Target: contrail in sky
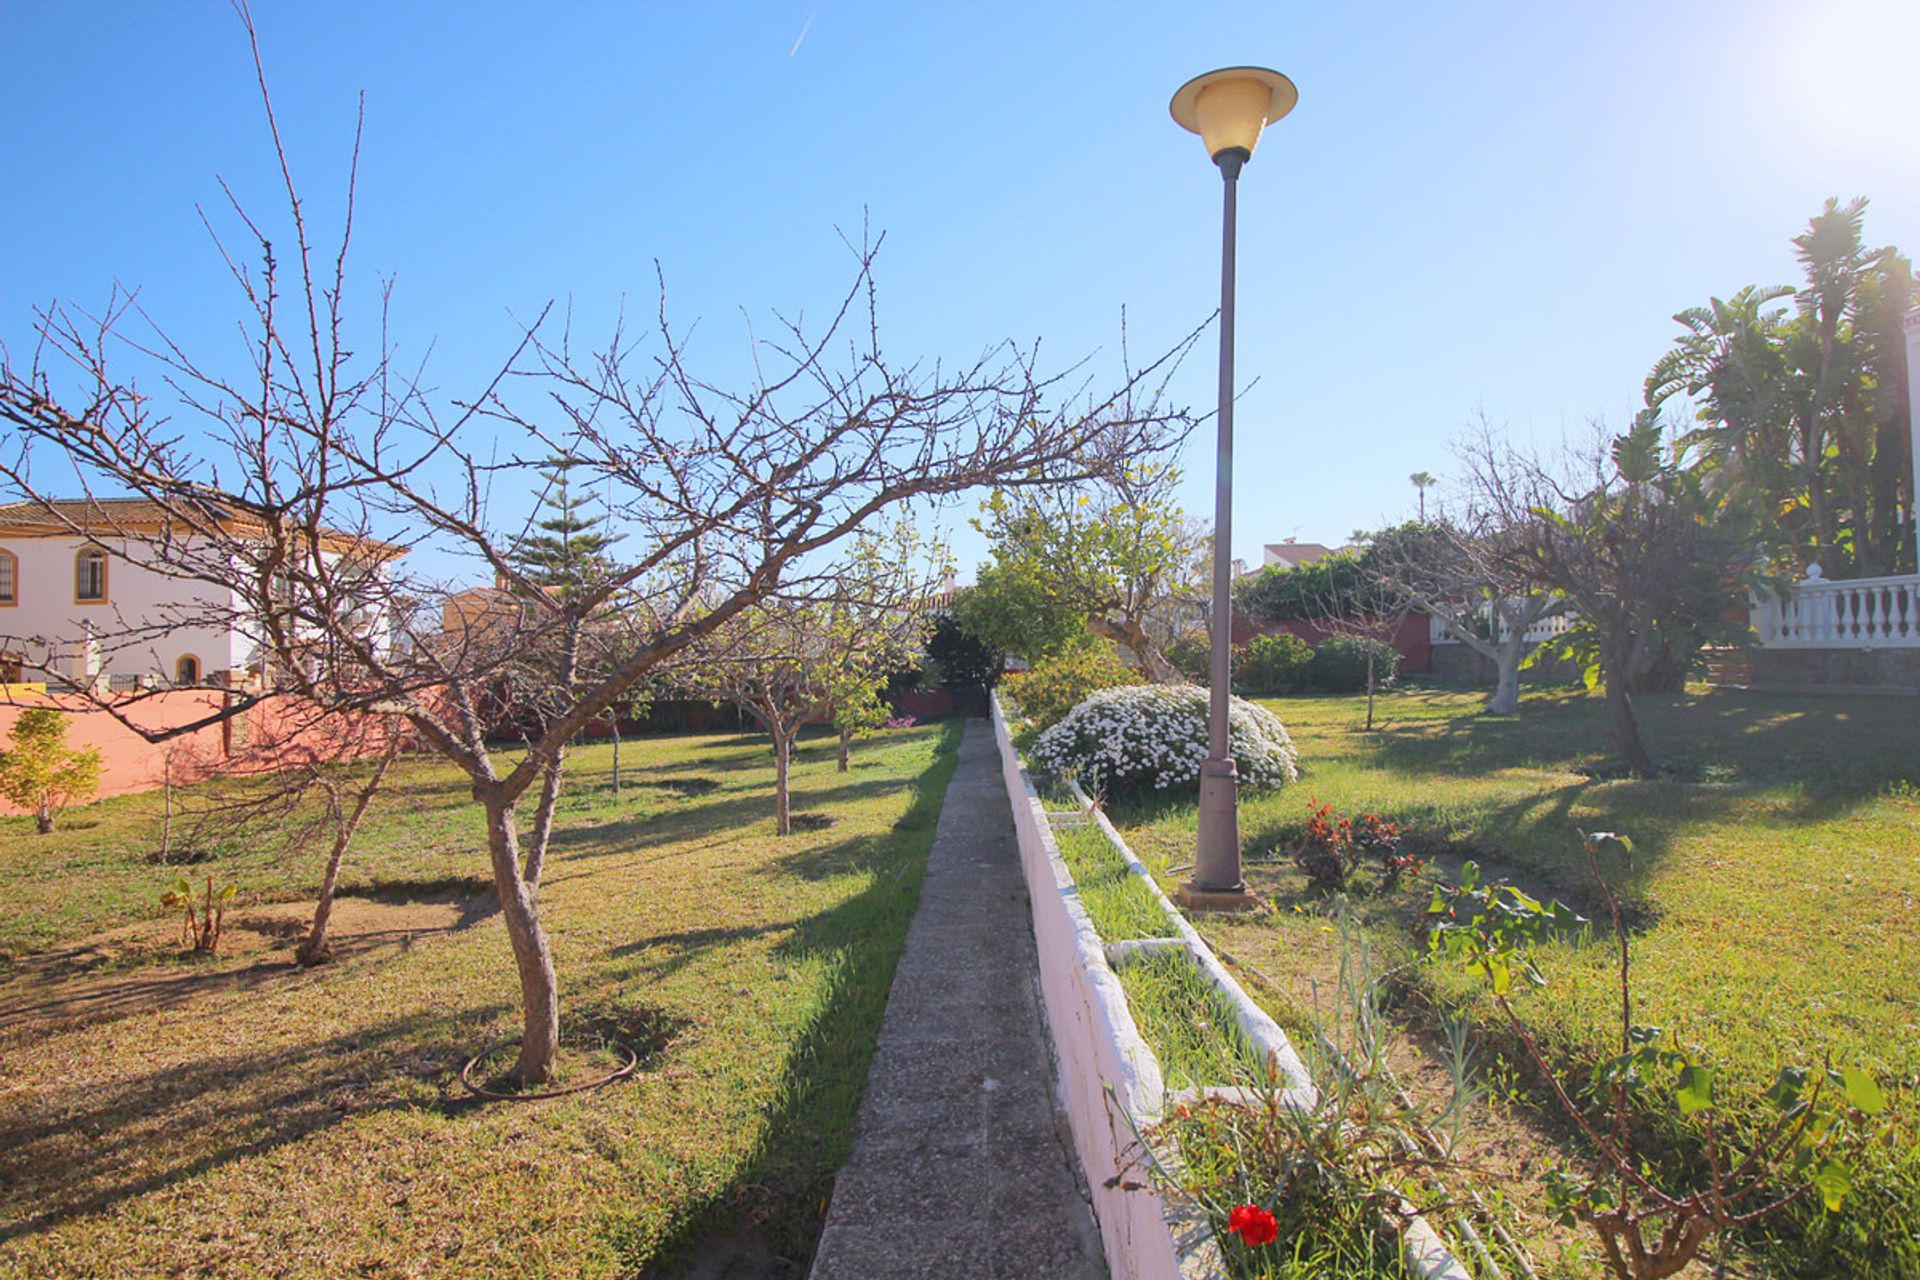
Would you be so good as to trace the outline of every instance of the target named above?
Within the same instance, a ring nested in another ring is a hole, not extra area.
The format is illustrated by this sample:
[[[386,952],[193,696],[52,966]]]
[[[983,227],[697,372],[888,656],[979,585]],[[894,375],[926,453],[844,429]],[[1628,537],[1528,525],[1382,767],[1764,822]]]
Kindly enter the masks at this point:
[[[818,12],[817,4],[808,17],[787,56],[791,59],[798,51],[805,39]]]

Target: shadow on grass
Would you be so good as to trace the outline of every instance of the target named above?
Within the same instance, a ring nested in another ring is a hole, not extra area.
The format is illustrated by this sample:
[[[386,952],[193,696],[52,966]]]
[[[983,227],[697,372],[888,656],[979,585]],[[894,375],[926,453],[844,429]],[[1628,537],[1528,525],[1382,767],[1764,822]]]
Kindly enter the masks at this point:
[[[608,1222],[605,1235],[630,1266],[648,1278],[674,1275],[704,1239],[741,1234],[762,1236],[784,1269],[774,1274],[800,1276],[815,1246],[833,1176],[850,1151],[853,1123],[884,1014],[893,976],[915,908],[939,810],[955,766],[962,723],[944,725],[934,763],[914,781],[918,794],[881,873],[856,896],[799,922],[774,949],[786,958],[831,963],[836,975],[826,1000],[796,1037],[787,1056],[776,1102],[755,1148],[725,1186],[695,1208],[677,1231],[657,1247],[643,1234],[631,1235],[618,1216]],[[832,845],[842,859],[871,858],[874,840],[854,840]],[[726,939],[697,939],[695,946],[712,946]]]
[[[111,1082],[46,1089],[31,1112],[0,1113],[0,1242],[29,1235],[79,1215],[92,1213],[370,1113],[419,1105],[421,1079],[455,1068],[470,1053],[479,1030],[508,1009],[497,1004],[406,1015],[335,1037],[277,1050],[211,1055]]]

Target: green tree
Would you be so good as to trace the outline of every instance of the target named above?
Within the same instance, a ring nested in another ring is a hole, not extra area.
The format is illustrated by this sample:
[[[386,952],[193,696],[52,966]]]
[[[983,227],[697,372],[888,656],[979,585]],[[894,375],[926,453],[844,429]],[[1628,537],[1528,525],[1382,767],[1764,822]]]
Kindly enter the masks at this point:
[[[992,689],[1000,680],[1006,665],[1006,650],[985,639],[970,621],[975,598],[975,588],[965,588],[955,594],[948,608],[932,617],[925,645],[925,656],[943,682],[949,684],[980,684]]]
[[[56,813],[62,808],[92,796],[98,789],[102,762],[97,748],[73,749],[66,745],[68,717],[57,709],[40,707],[23,709],[9,733],[14,749],[0,752],[0,793],[16,806],[34,813],[38,833],[47,834],[54,830]]]
[[[1417,490],[1419,507],[1417,520],[1424,525],[1427,520],[1425,501],[1427,490],[1437,484],[1437,478],[1425,470],[1412,473],[1409,477],[1410,482]]]
[[[1138,464],[1103,484],[995,490],[975,524],[990,540],[995,562],[981,569],[967,605],[966,621],[986,640],[1032,661],[1064,651],[1087,632],[1125,648],[1155,682],[1173,682],[1180,677],[1162,653],[1164,642],[1181,629],[1172,615],[1184,602],[1199,600],[1206,538],[1178,507],[1172,495],[1178,472]]]
[[[1685,332],[1646,380],[1646,404],[1656,410],[1681,393],[1693,398],[1699,426],[1682,440],[1714,474],[1713,492],[1767,512],[1766,539],[1789,571],[1816,560],[1832,576],[1870,576],[1912,569],[1915,558],[1902,316],[1915,298],[1910,262],[1892,248],[1868,248],[1864,234],[1865,200],[1829,201],[1793,242],[1805,278],[1802,287],[1752,287],[1675,315]]]

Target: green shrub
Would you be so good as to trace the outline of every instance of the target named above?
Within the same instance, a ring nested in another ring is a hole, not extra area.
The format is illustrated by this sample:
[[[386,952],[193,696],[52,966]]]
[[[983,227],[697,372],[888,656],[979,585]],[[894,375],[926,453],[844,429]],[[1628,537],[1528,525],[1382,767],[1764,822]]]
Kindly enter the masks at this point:
[[[1237,684],[1248,692],[1259,694],[1281,694],[1295,692],[1304,687],[1309,669],[1315,658],[1315,651],[1296,635],[1284,632],[1257,636],[1234,653],[1234,671]]]
[[[1185,678],[1203,686],[1210,682],[1211,644],[1209,632],[1203,628],[1185,632],[1166,647],[1164,657]]]
[[[1368,658],[1372,655],[1374,688],[1388,688],[1398,677],[1400,655],[1390,644],[1366,637],[1338,635],[1324,639],[1316,649],[1307,672],[1307,681],[1313,688],[1330,693],[1351,693],[1365,691],[1368,686]]]
[[[1072,709],[1097,690],[1146,683],[1145,676],[1125,663],[1109,643],[1100,642],[1076,647],[1039,663],[1027,672],[1008,676],[1002,686],[1035,731],[1043,731],[1065,718]]]

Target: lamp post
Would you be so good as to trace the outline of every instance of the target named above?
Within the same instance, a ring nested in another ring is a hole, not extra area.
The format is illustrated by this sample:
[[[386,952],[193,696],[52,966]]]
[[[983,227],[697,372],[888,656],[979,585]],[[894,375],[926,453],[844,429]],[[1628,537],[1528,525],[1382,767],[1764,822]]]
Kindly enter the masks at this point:
[[[1229,740],[1232,444],[1237,179],[1242,168],[1251,157],[1265,125],[1279,120],[1295,107],[1299,93],[1290,78],[1262,67],[1232,67],[1206,73],[1185,83],[1174,96],[1169,109],[1178,125],[1200,136],[1224,181],[1216,483],[1212,582],[1209,750],[1201,771],[1197,844],[1193,875],[1174,895],[1186,906],[1211,909],[1236,909],[1255,903],[1242,878],[1237,808],[1237,775]]]

